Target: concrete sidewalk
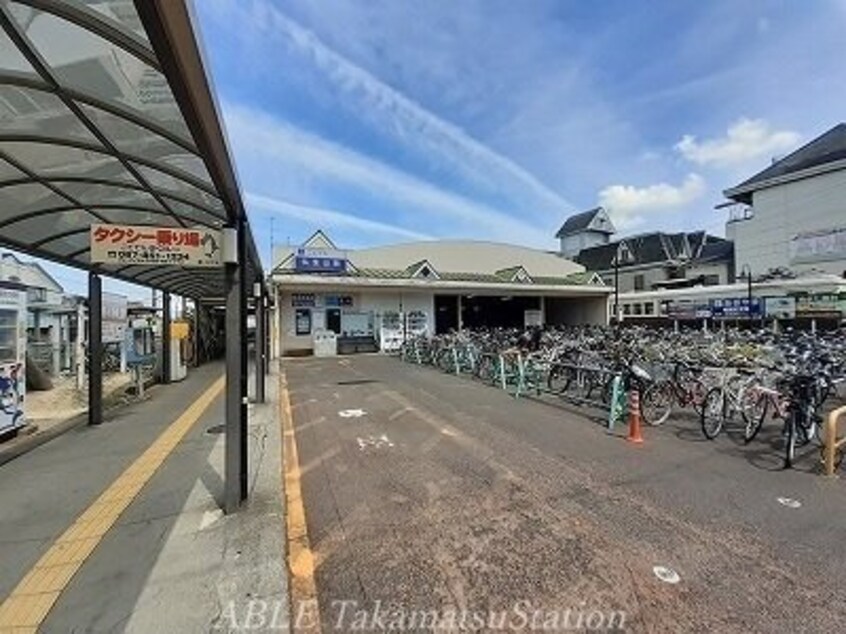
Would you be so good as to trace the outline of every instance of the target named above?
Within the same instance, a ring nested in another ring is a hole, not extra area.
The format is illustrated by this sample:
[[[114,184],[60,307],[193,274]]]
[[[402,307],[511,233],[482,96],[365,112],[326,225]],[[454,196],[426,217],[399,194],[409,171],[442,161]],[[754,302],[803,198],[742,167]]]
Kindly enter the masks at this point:
[[[222,516],[224,437],[213,429],[223,423],[223,395],[216,396],[71,578],[38,630],[42,632],[180,632],[239,631],[249,611],[271,605],[277,625],[287,623],[287,583],[281,472],[281,436],[277,395],[278,377],[275,372],[268,378],[267,403],[250,405],[250,499],[238,514]],[[0,504],[3,508],[3,529],[0,540],[0,600],[4,600],[55,541],[156,439],[220,377],[222,365],[209,365],[192,372],[184,382],[159,388],[146,403],[129,407],[100,428],[79,428],[0,467]]]

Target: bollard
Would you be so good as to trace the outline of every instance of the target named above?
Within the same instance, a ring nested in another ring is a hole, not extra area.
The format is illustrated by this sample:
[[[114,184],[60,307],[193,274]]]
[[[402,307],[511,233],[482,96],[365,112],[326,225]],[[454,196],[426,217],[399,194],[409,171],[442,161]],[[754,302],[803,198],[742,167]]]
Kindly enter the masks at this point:
[[[841,407],[830,412],[824,424],[824,433],[825,443],[823,448],[824,470],[824,474],[830,477],[834,476],[837,465],[836,457],[837,453],[846,442],[846,440],[842,439],[838,441],[837,436],[837,425],[838,421],[841,416],[846,416],[846,407]]]
[[[623,383],[622,376],[616,374],[612,380],[612,388],[611,392],[609,414],[607,431],[612,434],[618,418],[622,418],[622,413],[624,405],[621,401],[621,397],[623,389]]]
[[[630,442],[641,445],[644,441],[641,432],[641,423],[639,397],[639,391],[635,388],[631,388],[629,395],[629,429],[627,439]]]

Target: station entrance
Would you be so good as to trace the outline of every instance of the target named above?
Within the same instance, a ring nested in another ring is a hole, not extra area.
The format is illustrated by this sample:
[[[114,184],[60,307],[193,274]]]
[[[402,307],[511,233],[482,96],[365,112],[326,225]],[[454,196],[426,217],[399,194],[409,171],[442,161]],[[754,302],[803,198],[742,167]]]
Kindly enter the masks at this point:
[[[437,335],[461,328],[475,329],[480,328],[524,328],[526,321],[526,311],[534,311],[541,310],[541,299],[537,296],[477,295],[435,295],[435,326]]]

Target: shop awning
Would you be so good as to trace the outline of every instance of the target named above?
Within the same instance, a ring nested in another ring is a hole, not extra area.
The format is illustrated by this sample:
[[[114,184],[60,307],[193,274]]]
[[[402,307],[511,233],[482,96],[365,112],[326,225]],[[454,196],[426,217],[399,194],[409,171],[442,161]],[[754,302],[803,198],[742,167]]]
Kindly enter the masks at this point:
[[[247,234],[247,280],[261,279],[261,266],[247,221],[234,171],[188,9],[183,0],[21,0],[0,2],[0,244],[35,256],[88,270],[93,268],[113,277],[196,298],[223,296],[222,270],[134,265],[90,265],[89,230],[91,223],[161,226],[174,228],[244,226]]]

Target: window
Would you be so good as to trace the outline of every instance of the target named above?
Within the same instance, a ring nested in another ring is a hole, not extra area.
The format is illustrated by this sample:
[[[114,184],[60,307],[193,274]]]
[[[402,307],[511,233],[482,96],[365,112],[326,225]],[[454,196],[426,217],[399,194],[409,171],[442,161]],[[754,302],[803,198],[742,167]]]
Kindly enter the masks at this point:
[[[718,274],[707,274],[703,276],[703,284],[706,286],[715,286],[720,284],[720,279]]]
[[[639,274],[634,276],[634,290],[638,291],[640,290],[644,290],[645,286],[644,274]]]
[[[652,302],[648,302],[644,304],[644,314],[647,315],[653,315],[654,313],[654,305]]]
[[[643,313],[643,305],[639,303],[635,304],[634,305],[634,315],[642,315]]]
[[[295,334],[298,336],[310,335],[312,327],[312,316],[311,309],[301,308],[295,310]]]
[[[631,305],[629,304],[624,304],[623,307],[623,314],[626,315],[630,315],[631,313]]]

